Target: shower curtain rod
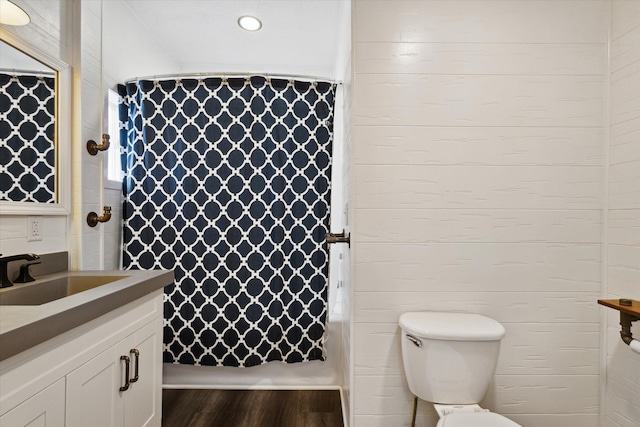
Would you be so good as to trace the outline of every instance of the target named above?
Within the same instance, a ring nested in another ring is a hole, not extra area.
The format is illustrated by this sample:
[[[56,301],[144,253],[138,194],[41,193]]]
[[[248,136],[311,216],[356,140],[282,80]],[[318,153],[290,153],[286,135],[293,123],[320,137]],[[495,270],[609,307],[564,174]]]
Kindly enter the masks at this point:
[[[24,70],[18,69],[0,69],[0,73],[11,75],[29,76],[38,77],[55,77],[55,72],[43,71]]]
[[[259,77],[288,80],[309,81],[309,82],[320,81],[342,85],[342,82],[316,76],[304,76],[281,74],[255,73],[184,73],[180,74],[171,74],[136,77],[125,82],[130,83],[140,80],[167,79],[176,78],[225,78],[236,78]]]

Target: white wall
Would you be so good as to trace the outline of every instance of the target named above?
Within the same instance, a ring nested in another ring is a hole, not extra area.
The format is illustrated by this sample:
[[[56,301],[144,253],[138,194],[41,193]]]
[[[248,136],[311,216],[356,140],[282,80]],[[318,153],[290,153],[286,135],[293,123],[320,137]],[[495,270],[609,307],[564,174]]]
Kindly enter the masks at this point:
[[[172,60],[144,27],[139,25],[130,9],[120,0],[108,0],[102,2],[103,19],[102,24],[102,67],[103,93],[138,76],[177,73],[180,68],[176,61]],[[120,267],[122,223],[122,185],[118,183],[108,183],[105,178],[103,192],[104,204],[112,207],[112,220],[102,225],[104,236],[103,244],[105,269],[116,269]]]
[[[605,298],[627,298],[640,299],[640,0],[617,0],[612,2],[611,25],[610,76],[610,125],[608,167],[608,206],[606,230],[606,251]],[[623,426],[628,427],[640,425],[640,355],[633,353],[620,339],[619,315],[617,311],[602,308],[606,313],[606,347],[603,351],[606,357],[606,371],[604,378],[606,389],[603,412],[606,426]],[[640,338],[640,325],[635,325],[633,331],[635,338]]]
[[[404,379],[397,322],[400,313],[413,310],[467,311],[487,315],[503,323],[507,330],[493,387],[483,405],[528,427],[597,426],[599,421],[599,309],[602,212],[604,113],[609,3],[605,1],[359,1],[354,8],[354,82],[353,241],[354,295],[355,427],[406,426],[411,422],[412,397]],[[421,401],[417,425],[435,426],[436,417],[429,405]]]
[[[180,65],[168,55],[161,45],[155,40],[145,27],[139,24],[135,15],[121,0],[105,0],[103,4],[103,74],[105,85],[109,88],[113,88],[117,85],[136,78],[144,76],[176,73],[180,72]]]
[[[338,211],[341,220],[337,222],[346,234],[350,235],[352,218],[350,199],[351,195],[352,99],[352,12],[353,2],[345,1],[342,8],[340,42],[338,47],[335,77],[337,81],[342,82],[340,104],[336,106],[336,111],[340,111],[339,121],[335,123],[336,128],[335,133],[340,135],[342,142],[339,150],[334,150],[334,173],[338,174],[332,185],[342,193],[341,203],[332,205],[332,211]],[[342,329],[340,348],[342,355],[341,368],[342,378],[338,381],[342,388],[342,408],[346,427],[352,426],[351,411],[353,399],[352,388],[353,379],[352,340],[352,297],[353,291],[351,269],[351,251],[349,246],[343,245],[333,245],[341,257],[338,277],[339,319]],[[339,231],[337,227],[333,227],[333,231]]]
[[[71,239],[70,256],[73,269],[84,270],[101,270],[103,266],[103,224],[99,224],[95,227],[88,227],[86,220],[87,215],[93,211],[102,216],[104,204],[102,198],[102,171],[103,153],[92,156],[86,151],[86,144],[90,139],[101,143],[101,72],[102,68],[101,29],[102,9],[100,0],[81,0],[72,2],[74,6],[75,33],[73,43],[74,56],[72,63],[74,67],[73,154],[72,152],[73,172],[72,188],[73,196],[73,210],[71,218]]]
[[[68,41],[69,35],[68,23],[70,19],[70,11],[65,1],[61,0],[40,1],[36,0],[18,0],[14,2],[24,9],[31,17],[31,22],[28,26],[18,27],[2,26],[3,29],[54,58],[69,63],[71,54]],[[41,220],[43,236],[41,241],[27,242],[27,216],[18,215],[14,216],[2,216],[0,218],[0,253],[7,255],[22,253],[50,253],[68,250],[68,231],[67,218],[63,216],[42,216]]]

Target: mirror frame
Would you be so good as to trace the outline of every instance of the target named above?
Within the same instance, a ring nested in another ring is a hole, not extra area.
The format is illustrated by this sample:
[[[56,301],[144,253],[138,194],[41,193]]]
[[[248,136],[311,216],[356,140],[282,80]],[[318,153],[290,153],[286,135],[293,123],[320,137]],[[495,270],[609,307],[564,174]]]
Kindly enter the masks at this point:
[[[9,201],[0,201],[0,216],[15,215],[71,215],[71,168],[72,164],[71,141],[71,100],[72,69],[68,64],[52,56],[0,27],[0,40],[1,40],[51,68],[56,71],[56,137],[55,141],[56,155],[56,203],[15,202]]]

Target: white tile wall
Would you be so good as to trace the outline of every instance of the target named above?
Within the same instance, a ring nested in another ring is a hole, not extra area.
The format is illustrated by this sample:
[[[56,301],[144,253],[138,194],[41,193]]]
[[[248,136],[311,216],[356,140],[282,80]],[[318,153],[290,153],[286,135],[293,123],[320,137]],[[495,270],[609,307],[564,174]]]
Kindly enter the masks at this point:
[[[463,243],[475,242],[480,243],[556,242],[595,243],[600,242],[601,214],[596,210],[589,210],[578,215],[566,210],[506,210],[498,211],[486,209],[441,209],[417,212],[393,208],[391,209],[374,209],[362,212],[357,218],[363,242],[383,242],[387,243],[404,242],[418,243],[422,242]]]
[[[81,167],[78,176],[81,180],[74,188],[75,203],[82,208],[78,215],[82,218],[76,231],[80,234],[79,259],[78,268],[84,270],[101,270],[103,266],[103,230],[102,223],[93,228],[88,226],[85,219],[87,214],[92,211],[102,216],[104,204],[102,192],[103,156],[102,152],[95,156],[89,155],[85,147],[87,141],[91,139],[100,142],[102,133],[100,116],[102,103],[101,84],[101,65],[102,61],[101,38],[102,1],[82,1],[80,10],[81,22],[80,29],[81,33],[79,51],[80,57],[81,89],[81,101],[82,109],[79,113],[80,117],[81,134],[80,149]]]
[[[533,44],[547,43],[552,44],[599,44],[607,41],[607,27],[602,20],[605,15],[602,1],[554,1],[550,3],[543,0],[521,1],[481,0],[477,1],[459,0],[411,0],[398,2],[362,0],[356,11],[354,37],[355,43],[372,42],[428,43]],[[389,6],[397,3],[397,7]]]
[[[601,284],[602,191],[609,1],[359,1],[354,8],[354,148],[353,175],[354,361],[355,365],[354,400],[355,426],[409,426],[413,399],[404,379],[397,322],[400,313],[412,310],[459,310],[485,314],[503,323],[507,329],[494,385],[483,405],[506,414],[526,427],[579,425],[597,427],[599,414],[599,308],[596,303]],[[421,402],[418,420],[419,426],[434,426],[436,419],[428,404]],[[621,198],[634,191],[621,184]],[[635,220],[621,216],[620,226]]]
[[[365,67],[373,73],[413,74],[501,75],[602,75],[605,71],[603,62],[597,59],[601,53],[599,46],[592,44],[485,44],[472,42],[466,43],[409,43],[361,42],[356,53],[356,64],[360,67]]]
[[[604,289],[608,298],[622,297],[640,299],[640,0],[613,0],[611,18],[610,101],[610,120],[608,202],[606,229],[607,262]],[[606,365],[604,414],[606,427],[628,427],[640,425],[640,356],[632,352],[619,338],[618,313],[603,308],[606,312],[607,323],[606,334]],[[633,332],[636,338],[640,338],[640,325],[634,325]]]
[[[2,216],[0,219],[0,253],[7,255],[23,253],[34,253],[39,254],[65,251],[67,247],[67,219],[63,216],[41,216],[42,241],[27,241],[28,216]]]
[[[576,76],[469,75],[447,74],[443,75],[389,74],[363,74],[358,76],[358,98],[362,99],[355,118],[356,125],[453,126],[518,126],[599,127],[603,125],[602,102],[604,94],[604,76]]]
[[[528,127],[455,127],[398,126],[370,127],[359,128],[359,134],[362,138],[371,142],[365,146],[354,146],[354,161],[359,164],[374,165],[421,165],[490,166],[581,165],[601,165],[603,133],[601,129],[585,128]],[[631,141],[634,135],[622,126],[618,131]],[[628,160],[628,156],[621,152],[622,159]],[[629,149],[622,143],[622,148]],[[404,149],[398,150],[398,145]],[[640,153],[636,154],[640,160]]]
[[[636,142],[640,137],[640,119],[635,118],[630,120],[617,123],[611,126],[610,130],[611,134],[611,144],[609,148],[610,164],[617,165],[628,162],[640,160],[640,149]]]
[[[600,289],[600,245],[562,243],[536,244],[524,243],[508,244],[496,243],[478,244],[472,243],[418,244],[404,243],[400,244],[358,243],[354,250],[356,277],[356,293],[393,291],[400,292],[483,291],[487,292],[519,290],[529,292],[572,291],[598,293]]]
[[[342,134],[343,141],[342,182],[342,191],[345,205],[340,207],[344,213],[345,232],[351,234],[351,225],[353,217],[350,201],[351,189],[351,168],[353,155],[352,148],[353,87],[352,82],[353,63],[352,36],[352,12],[353,4],[350,0],[342,10],[343,16],[343,33],[341,38],[342,44],[340,51],[342,57],[337,61],[337,79],[342,82],[343,103],[342,108],[343,127]],[[343,394],[342,408],[344,416],[345,427],[353,426],[353,378],[354,374],[353,353],[353,331],[352,327],[353,317],[353,278],[351,266],[351,251],[347,248],[342,251],[343,257],[342,266],[343,272],[341,293],[342,299],[342,337],[341,348],[343,357],[341,382]]]

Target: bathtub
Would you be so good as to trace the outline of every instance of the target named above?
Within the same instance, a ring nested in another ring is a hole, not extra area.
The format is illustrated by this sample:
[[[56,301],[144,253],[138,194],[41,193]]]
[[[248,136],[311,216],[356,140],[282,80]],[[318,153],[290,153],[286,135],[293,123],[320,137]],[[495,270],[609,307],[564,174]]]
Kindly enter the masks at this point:
[[[163,388],[197,388],[230,389],[338,389],[342,379],[342,324],[337,316],[331,316],[328,323],[326,344],[327,356],[325,361],[313,361],[290,364],[275,361],[260,365],[246,368],[168,364],[163,364]]]

